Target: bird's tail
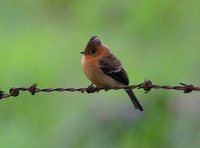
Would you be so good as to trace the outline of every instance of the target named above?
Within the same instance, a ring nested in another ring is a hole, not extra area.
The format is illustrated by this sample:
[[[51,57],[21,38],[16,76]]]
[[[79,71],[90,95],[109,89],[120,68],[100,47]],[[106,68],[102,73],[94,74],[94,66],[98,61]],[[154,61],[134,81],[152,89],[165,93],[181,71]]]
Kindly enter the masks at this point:
[[[143,111],[143,109],[136,97],[134,93],[131,89],[130,89],[126,90],[126,91],[130,98],[132,102],[136,109],[140,109],[138,110]]]

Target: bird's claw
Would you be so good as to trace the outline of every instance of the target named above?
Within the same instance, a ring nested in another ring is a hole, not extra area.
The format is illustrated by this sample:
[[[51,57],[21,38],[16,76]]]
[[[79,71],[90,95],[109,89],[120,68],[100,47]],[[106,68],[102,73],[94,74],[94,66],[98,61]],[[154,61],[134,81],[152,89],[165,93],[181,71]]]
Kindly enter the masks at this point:
[[[104,87],[104,89],[106,92],[110,90],[112,88]]]
[[[92,84],[90,85],[89,85],[86,91],[87,93],[91,93],[98,92],[100,91],[96,89],[98,88],[96,87]]]

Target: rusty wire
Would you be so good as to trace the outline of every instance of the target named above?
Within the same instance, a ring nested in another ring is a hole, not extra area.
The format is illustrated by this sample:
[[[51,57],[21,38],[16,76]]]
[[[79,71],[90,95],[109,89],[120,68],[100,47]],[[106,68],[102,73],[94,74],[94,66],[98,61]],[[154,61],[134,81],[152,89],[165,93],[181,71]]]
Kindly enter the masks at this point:
[[[38,89],[37,84],[34,84],[29,87],[11,87],[8,93],[3,92],[5,91],[0,90],[0,99],[12,97],[16,97],[19,96],[20,92],[23,91],[27,91],[34,95],[37,93],[42,92],[62,92],[66,91],[71,92],[78,92],[85,93],[83,92],[89,93],[93,93],[98,92],[101,90],[108,90],[115,89],[113,90],[126,89],[142,89],[146,92],[145,93],[149,92],[153,89],[158,89],[171,90],[175,90],[182,91],[185,93],[189,93],[193,91],[200,91],[200,87],[194,86],[190,84],[188,85],[189,84],[180,83],[180,85],[174,86],[164,85],[160,85],[154,84],[149,80],[145,80],[144,82],[137,85],[131,85],[123,87],[107,88],[99,88],[92,86],[87,87],[83,88],[39,88]]]

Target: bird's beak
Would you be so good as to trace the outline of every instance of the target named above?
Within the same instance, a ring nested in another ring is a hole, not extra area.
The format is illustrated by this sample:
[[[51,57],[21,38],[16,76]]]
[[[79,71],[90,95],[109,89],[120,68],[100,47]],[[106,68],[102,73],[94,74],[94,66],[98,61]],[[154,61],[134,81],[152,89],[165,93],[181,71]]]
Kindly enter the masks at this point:
[[[85,54],[86,52],[85,51],[81,51],[80,54]]]

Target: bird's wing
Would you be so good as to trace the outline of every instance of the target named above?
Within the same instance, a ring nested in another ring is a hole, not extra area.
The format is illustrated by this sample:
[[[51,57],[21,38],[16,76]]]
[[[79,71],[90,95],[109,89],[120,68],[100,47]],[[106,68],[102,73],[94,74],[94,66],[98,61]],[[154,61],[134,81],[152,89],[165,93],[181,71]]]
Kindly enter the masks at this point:
[[[100,68],[103,72],[111,77],[116,80],[122,83],[123,84],[128,85],[129,83],[128,75],[127,74],[119,60],[113,55],[110,55],[106,57],[100,60],[99,59]]]

